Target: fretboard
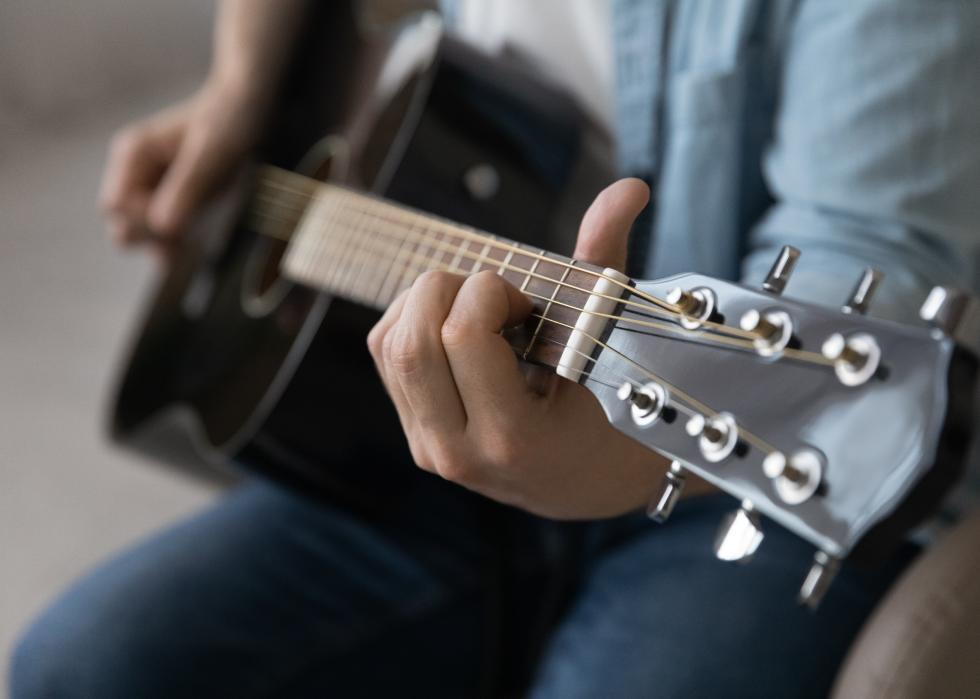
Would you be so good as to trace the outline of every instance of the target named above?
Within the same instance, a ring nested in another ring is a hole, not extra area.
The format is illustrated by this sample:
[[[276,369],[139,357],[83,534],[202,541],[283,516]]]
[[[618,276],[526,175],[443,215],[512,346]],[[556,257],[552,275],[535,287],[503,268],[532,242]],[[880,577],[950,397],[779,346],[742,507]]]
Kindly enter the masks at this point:
[[[274,170],[275,179],[267,180],[266,202],[287,195],[291,210],[300,212],[299,201],[305,201],[282,264],[284,274],[295,281],[383,311],[424,272],[437,269],[466,276],[486,270],[497,274],[530,296],[536,310],[524,327],[507,332],[508,339],[521,357],[557,368],[561,354],[602,269],[542,250],[511,241],[381,199],[332,184],[316,183],[293,174]]]

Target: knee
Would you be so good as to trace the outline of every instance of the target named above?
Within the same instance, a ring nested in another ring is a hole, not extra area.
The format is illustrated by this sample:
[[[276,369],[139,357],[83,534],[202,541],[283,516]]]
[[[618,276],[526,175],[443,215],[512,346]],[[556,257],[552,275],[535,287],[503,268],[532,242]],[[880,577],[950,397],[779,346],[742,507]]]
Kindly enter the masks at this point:
[[[60,601],[41,615],[25,630],[14,648],[9,664],[9,691],[12,699],[44,699],[53,698],[138,696],[128,691],[134,669],[127,656],[113,640],[114,633],[104,627],[106,620],[96,608],[74,603],[70,598]]]
[[[25,631],[15,646],[10,661],[9,673],[10,695],[12,699],[33,699],[51,697],[71,696],[71,680],[69,676],[73,663],[77,663],[80,659],[71,657],[72,653],[68,653],[64,643],[66,639],[60,638],[52,628],[52,624],[42,617]]]

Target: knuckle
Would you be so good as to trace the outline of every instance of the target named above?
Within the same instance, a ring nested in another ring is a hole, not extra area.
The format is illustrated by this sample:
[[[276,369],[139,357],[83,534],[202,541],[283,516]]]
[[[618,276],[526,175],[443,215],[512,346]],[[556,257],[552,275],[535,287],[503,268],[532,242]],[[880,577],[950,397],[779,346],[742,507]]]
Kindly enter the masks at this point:
[[[367,346],[370,354],[377,364],[383,359],[383,351],[384,333],[379,324],[377,324],[369,331],[367,338]]]
[[[515,430],[510,429],[505,426],[499,426],[492,429],[488,429],[481,450],[487,462],[496,467],[511,467],[517,464],[524,458],[524,442]]]
[[[472,335],[473,331],[470,325],[465,319],[460,317],[459,314],[451,313],[442,324],[440,331],[440,335],[442,343],[445,347],[454,347],[466,344]]]
[[[387,341],[388,351],[387,364],[400,375],[407,376],[412,375],[419,371],[423,362],[422,353],[418,343],[411,333],[401,332],[395,337]]]
[[[413,285],[415,289],[423,293],[432,293],[441,294],[452,287],[457,282],[454,274],[439,270],[430,270],[423,273],[417,277]]]
[[[462,484],[472,482],[473,469],[467,460],[461,458],[457,458],[451,454],[444,454],[442,458],[436,461],[434,465],[436,473],[444,479],[452,482]]]

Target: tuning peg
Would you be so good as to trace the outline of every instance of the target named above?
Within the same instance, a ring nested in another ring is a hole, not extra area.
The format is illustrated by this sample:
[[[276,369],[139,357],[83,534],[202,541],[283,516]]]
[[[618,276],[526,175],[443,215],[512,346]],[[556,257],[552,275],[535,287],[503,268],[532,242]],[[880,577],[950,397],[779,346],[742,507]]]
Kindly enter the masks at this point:
[[[755,309],[750,309],[741,316],[739,323],[740,329],[754,334],[753,344],[759,356],[768,357],[776,355],[786,348],[792,339],[793,333],[793,321],[787,312],[779,310],[773,310],[762,312]]]
[[[878,286],[884,277],[884,273],[871,267],[866,267],[863,272],[857,283],[851,293],[847,302],[843,307],[842,310],[847,313],[863,314],[867,312],[869,306],[872,298]]]
[[[668,402],[667,393],[663,386],[655,382],[649,382],[637,388],[628,380],[622,384],[617,391],[617,397],[621,400],[631,402],[631,416],[635,424],[644,427],[652,424],[660,418],[663,414]]]
[[[875,338],[867,333],[857,333],[845,338],[841,333],[833,333],[824,342],[821,348],[822,355],[832,361],[836,375],[843,385],[854,387],[863,384],[877,374],[881,361],[881,350]]]
[[[689,419],[685,426],[686,431],[689,436],[697,438],[702,456],[708,461],[715,463],[722,461],[734,452],[738,442],[739,429],[734,417],[728,413],[722,412],[708,418],[697,413]]]
[[[801,587],[798,597],[798,602],[806,606],[812,610],[816,610],[830,586],[840,566],[840,560],[819,549],[814,556],[814,561]]]
[[[963,346],[976,354],[980,354],[980,302],[965,291],[938,286],[933,288],[920,310],[921,318],[954,339]]]
[[[800,255],[800,251],[794,247],[787,245],[782,247],[762,286],[763,290],[778,295],[783,292],[792,274],[793,270]]]
[[[694,330],[701,326],[702,322],[709,319],[714,313],[717,301],[714,292],[706,287],[700,287],[689,290],[678,287],[674,287],[667,292],[666,301],[677,308],[681,314],[679,321],[684,328]]]
[[[659,495],[651,501],[647,509],[647,514],[649,518],[658,523],[664,523],[670,516],[683,491],[686,481],[684,469],[678,461],[673,460],[669,469],[665,475],[662,487]]]
[[[714,543],[715,556],[722,561],[748,562],[755,553],[764,537],[759,516],[751,502],[743,501],[742,506],[724,518]]]
[[[823,457],[813,449],[804,448],[798,450],[788,457],[783,452],[777,451],[770,452],[763,461],[763,470],[766,476],[772,480],[775,489],[784,502],[791,505],[802,504],[816,493],[821,483],[824,461]]]

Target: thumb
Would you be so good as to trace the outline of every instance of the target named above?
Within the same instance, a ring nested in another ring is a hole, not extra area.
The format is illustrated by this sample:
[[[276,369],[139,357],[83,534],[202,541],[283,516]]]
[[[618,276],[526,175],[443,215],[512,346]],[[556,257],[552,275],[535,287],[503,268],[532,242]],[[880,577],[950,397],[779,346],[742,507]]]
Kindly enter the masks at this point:
[[[574,258],[590,263],[623,271],[626,263],[628,234],[634,221],[649,202],[650,194],[648,186],[641,179],[627,178],[613,183],[599,194],[584,216],[580,227],[574,254]]]

